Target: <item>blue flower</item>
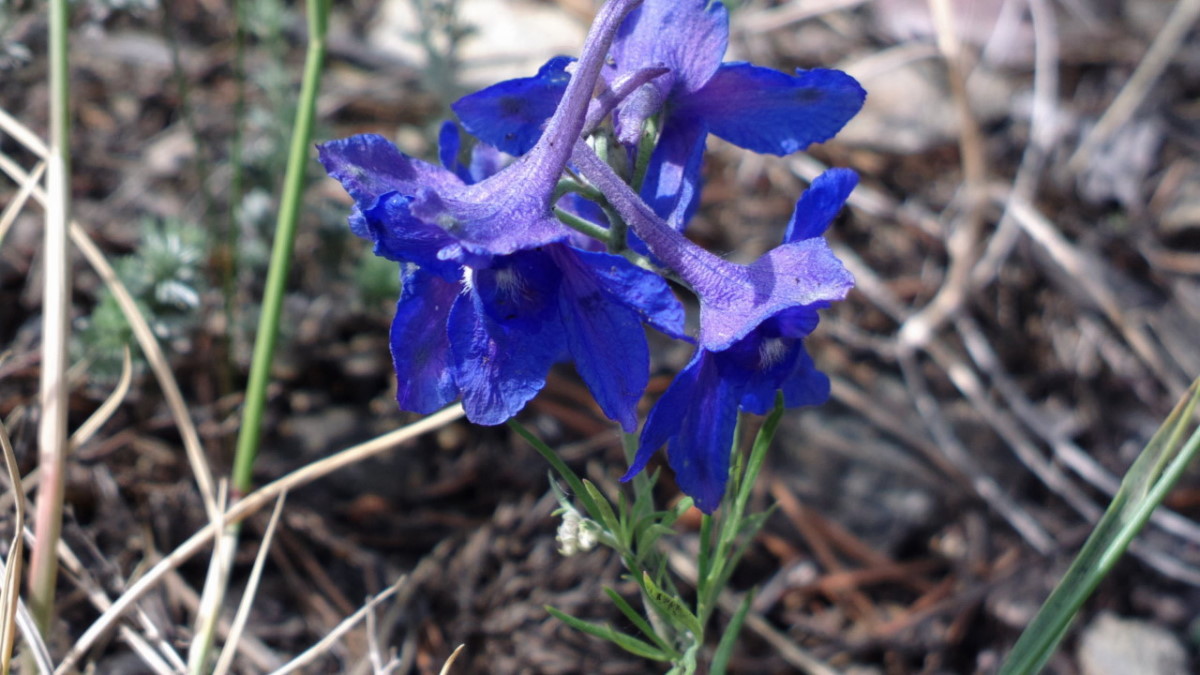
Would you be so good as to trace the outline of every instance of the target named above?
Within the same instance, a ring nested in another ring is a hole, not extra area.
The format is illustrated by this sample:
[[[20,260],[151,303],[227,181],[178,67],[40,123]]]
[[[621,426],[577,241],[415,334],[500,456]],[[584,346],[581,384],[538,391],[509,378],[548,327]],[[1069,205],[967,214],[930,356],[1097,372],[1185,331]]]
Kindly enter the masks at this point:
[[[643,322],[673,336],[683,337],[684,310],[664,280],[618,256],[557,243],[504,255],[478,256],[467,265],[430,254],[430,247],[417,246],[404,227],[412,221],[374,219],[370,213],[358,220],[357,232],[376,243],[376,251],[401,261],[402,290],[392,325],[390,344],[397,381],[397,401],[402,409],[428,414],[461,397],[469,420],[482,424],[499,424],[515,414],[544,387],[548,371],[556,362],[571,359],[604,413],[631,433],[637,428],[636,407],[648,380],[649,360]],[[461,146],[458,128],[450,123],[441,129],[439,154],[447,174],[466,184],[485,180],[503,164],[499,151],[484,144],[474,145],[468,165],[459,160]],[[410,160],[408,165],[431,175],[437,167]],[[379,172],[362,175],[361,183],[379,179]],[[373,167],[392,165],[376,162]]]
[[[851,76],[833,69],[797,70],[794,75],[739,62],[721,63],[728,41],[728,15],[723,3],[706,0],[647,0],[624,20],[601,74],[610,85],[629,74],[651,66],[665,66],[669,72],[641,86],[617,105],[613,121],[620,141],[632,145],[639,140],[644,121],[662,111],[661,132],[640,193],[658,214],[681,230],[698,204],[701,161],[707,135],[712,133],[738,146],[761,153],[786,155],[832,138],[861,107],[866,94]],[[540,135],[546,112],[562,94],[569,79],[564,60],[552,60],[533,77],[507,81],[463,98],[453,106],[468,130],[486,141],[516,154]]]
[[[829,397],[830,380],[817,370],[803,346],[803,339],[815,329],[818,321],[817,309],[829,306],[826,299],[777,311],[723,349],[699,348],[690,363],[679,374],[653,408],[642,431],[638,453],[623,481],[643,470],[651,457],[665,443],[668,447],[668,461],[682,490],[706,513],[713,513],[724,495],[738,410],[764,415],[773,407],[776,391],[782,391],[786,407],[821,404]],[[851,170],[833,169],[819,176],[799,200],[784,238],[785,245],[820,239],[858,181]]]

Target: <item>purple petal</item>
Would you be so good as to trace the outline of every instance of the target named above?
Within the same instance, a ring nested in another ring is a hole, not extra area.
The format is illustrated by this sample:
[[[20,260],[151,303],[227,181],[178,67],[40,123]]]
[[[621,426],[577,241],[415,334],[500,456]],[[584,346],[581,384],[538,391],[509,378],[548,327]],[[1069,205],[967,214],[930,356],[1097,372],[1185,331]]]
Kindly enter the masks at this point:
[[[454,242],[438,252],[439,258],[469,264],[471,256],[507,255],[519,250],[530,249],[567,238],[572,231],[550,214],[549,193],[540,191],[537,185],[530,186],[529,171],[507,170],[480,183],[458,190],[441,192],[423,188],[417,191],[408,207],[414,217],[427,224],[437,224]]]
[[[658,275],[638,267],[623,257],[604,253],[574,250],[574,255],[588,266],[591,274],[596,278],[598,286],[610,303],[617,303],[636,313],[640,322],[648,324],[667,335],[679,339],[687,339],[684,330],[685,313],[683,307],[665,280]]]
[[[438,144],[438,151],[439,161],[445,169],[454,173],[464,183],[472,182],[466,169],[460,161],[459,156],[461,145],[459,126],[452,121],[446,120],[439,129]]]
[[[623,480],[627,480],[644,468],[649,458],[665,441],[668,445],[668,459],[681,489],[695,500],[696,506],[706,513],[713,513],[722,500],[729,471],[729,463],[737,415],[738,393],[736,383],[722,376],[712,354],[700,349],[694,359],[676,378],[651,411],[641,436],[641,446],[633,464]]]
[[[809,187],[801,196],[796,205],[783,239],[785,243],[822,236],[843,205],[858,182],[858,176],[853,170],[842,168],[834,168],[826,171],[814,179]]]
[[[771,250],[749,266],[736,265],[722,260],[688,260],[686,270],[674,268],[700,292],[701,306],[700,345],[715,351],[724,349],[768,318],[791,307],[827,302],[843,299],[853,285],[853,278],[836,257],[823,239],[817,238],[786,244]]]
[[[637,427],[637,405],[648,382],[649,354],[644,331],[638,313],[611,300],[602,285],[603,278],[593,269],[591,257],[618,258],[614,256],[576,251],[562,245],[556,245],[552,254],[563,272],[563,282],[559,297],[559,312],[565,327],[568,347],[580,375],[607,416],[621,424],[626,432],[633,433]]]
[[[828,301],[811,305],[790,308],[775,315],[770,321],[771,327],[770,334],[784,337],[799,338],[805,338],[814,331],[818,324],[819,320],[818,310],[829,306]]]
[[[589,148],[581,142],[576,144],[575,163],[601,191],[653,254],[691,285],[701,300],[700,346],[715,351],[725,349],[770,317],[791,307],[817,304],[842,299],[853,285],[853,278],[820,237],[794,242],[773,249],[748,266],[728,262],[695,245],[665,223]]]
[[[500,424],[514,415],[544,387],[548,371],[564,352],[566,339],[558,317],[553,284],[543,284],[556,273],[533,260],[502,260],[499,268],[474,273],[472,290],[456,300],[449,317],[448,330],[454,364],[455,380],[462,392],[467,418],[476,423],[487,425]]]
[[[547,121],[553,114],[564,94],[571,77],[566,68],[575,59],[559,55],[542,66],[535,76],[504,81],[462,98],[451,105],[466,129],[475,136],[509,154],[519,156],[532,149],[540,137]]]
[[[801,348],[792,372],[785,380],[781,387],[784,394],[784,405],[788,407],[819,405],[828,400],[831,390],[831,384],[829,378],[823,373],[817,371],[810,356]]]
[[[678,106],[681,112],[702,119],[710,132],[736,145],[756,152],[786,155],[833,137],[861,108],[866,94],[854,78],[838,70],[798,70],[796,76],[744,63],[727,63],[722,65],[704,87],[681,100]]]
[[[697,380],[700,373],[699,362],[702,352],[698,350],[689,364],[678,373],[650,411],[639,438],[639,448],[627,472],[621,477],[620,481],[628,481],[644,469],[654,454],[671,439],[677,436],[682,426],[682,422],[699,388]]]
[[[477,183],[498,173],[504,166],[507,156],[493,146],[481,142],[472,147],[470,162],[467,171],[469,178],[463,179],[470,183]]]
[[[450,346],[445,327],[452,305],[461,291],[461,284],[449,282],[418,267],[409,265],[402,268],[402,288],[390,334],[390,347],[397,378],[397,401],[401,409],[424,414],[433,412],[456,399],[459,393],[452,374]]]
[[[374,244],[373,250],[376,255],[392,260],[417,264],[437,273],[448,280],[456,280],[461,276],[460,265],[453,261],[444,260],[440,255],[443,250],[457,245],[457,240],[441,228],[412,216],[410,209],[412,198],[393,192],[384,195],[376,201],[372,207],[365,209],[356,206],[350,216],[351,229],[359,236],[371,240]]]
[[[585,43],[578,66],[535,148],[503,171],[476,184],[465,186],[452,172],[408,158],[379,136],[361,136],[320,145],[321,161],[355,199],[362,216],[352,222],[357,231],[370,234],[371,211],[382,196],[395,193],[404,205],[400,223],[377,223],[376,230],[391,230],[401,244],[407,235],[393,231],[400,226],[420,227],[423,242],[439,238],[427,230],[432,226],[444,230],[451,240],[436,252],[436,259],[475,267],[486,266],[489,257],[537,247],[566,238],[571,231],[556,220],[551,211],[550,199],[582,130],[603,61],[622,21],[638,0],[609,0],[601,9]],[[402,257],[407,253],[397,250],[392,253]],[[427,258],[423,249],[420,258]]]
[[[642,67],[664,65],[672,71],[647,85],[626,104],[619,106],[615,122],[618,136],[624,143],[636,143],[645,119],[656,113],[668,98],[701,89],[718,67],[728,44],[728,13],[722,3],[705,0],[647,0],[630,14],[613,44],[604,72],[605,78],[610,83],[619,75]]]
[[[802,340],[769,335],[765,328],[772,322],[768,322],[724,351],[715,353],[714,357],[721,365],[721,372],[737,373],[744,383],[740,403],[741,409],[756,414],[767,414],[774,406],[775,394],[794,371],[803,349]]]
[[[641,195],[657,214],[667,220],[676,230],[683,230],[699,204],[701,178],[700,174],[707,132],[703,125],[691,118],[668,114],[657,145],[652,153],[641,190]]]
[[[360,207],[370,208],[380,196],[393,192],[411,196],[420,186],[438,189],[452,189],[462,185],[462,181],[450,171],[407,156],[381,135],[363,134],[318,145],[319,159],[331,176],[339,180]]]

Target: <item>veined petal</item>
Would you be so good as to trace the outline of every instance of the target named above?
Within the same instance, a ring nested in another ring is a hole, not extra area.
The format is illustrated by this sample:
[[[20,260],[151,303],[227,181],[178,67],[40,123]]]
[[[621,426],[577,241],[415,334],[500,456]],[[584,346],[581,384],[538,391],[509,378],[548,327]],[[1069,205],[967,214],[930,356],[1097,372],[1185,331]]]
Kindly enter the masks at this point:
[[[668,99],[700,89],[718,68],[728,43],[728,13],[722,2],[705,0],[647,0],[626,18],[615,40],[603,73],[606,80],[611,82],[621,74],[646,66],[663,65],[671,70],[643,87],[618,107],[615,119],[616,136],[624,143],[632,144],[637,142],[644,121],[658,111]]]
[[[853,285],[853,278],[822,238],[815,238],[783,245],[771,250],[749,266],[735,265],[719,259],[688,261],[688,273],[676,267],[676,271],[691,282],[701,296],[701,320],[700,345],[717,352],[744,336],[768,318],[789,308],[843,299]]]
[[[455,191],[439,191],[422,188],[417,191],[409,207],[410,212],[421,221],[435,225],[447,233],[454,242],[439,251],[439,258],[472,265],[471,258],[510,254],[523,249],[530,249],[567,238],[572,231],[551,215],[548,192],[528,188],[525,179],[530,172],[507,170],[480,183]]]
[[[824,69],[798,70],[795,76],[750,64],[733,62],[723,64],[701,89],[681,99],[677,106],[685,113],[702,119],[712,133],[736,145],[756,152],[786,155],[831,138],[859,111],[865,99],[865,92],[854,78],[841,71]]]
[[[618,75],[641,67],[662,64],[672,72],[656,81],[665,93],[677,87],[683,92],[694,91],[702,87],[718,68],[728,45],[728,13],[722,2],[706,0],[646,0],[624,20],[613,45],[603,72],[606,80],[611,81]]]
[[[641,435],[641,445],[633,465],[622,480],[627,480],[644,468],[650,456],[665,442],[668,446],[668,459],[681,489],[694,499],[697,507],[709,515],[718,507],[724,494],[736,421],[739,394],[736,382],[720,375],[718,365],[711,353],[701,349],[689,364],[676,378],[651,411]]]
[[[489,425],[500,424],[514,415],[544,387],[548,370],[564,352],[566,343],[553,292],[535,287],[533,277],[547,271],[522,269],[520,265],[510,265],[487,273],[475,272],[470,292],[459,296],[450,312],[448,330],[454,364],[455,380],[462,392],[464,408],[469,419],[475,423]]]
[[[638,267],[621,256],[600,252],[576,250],[572,251],[573,256],[587,266],[590,274],[595,278],[598,287],[608,302],[619,304],[635,312],[641,322],[648,324],[667,335],[677,339],[688,339],[684,331],[685,313],[682,305],[665,280],[658,275]]]
[[[317,145],[319,159],[330,175],[338,180],[361,208],[369,208],[380,196],[394,192],[404,195],[412,195],[418,188],[449,189],[462,186],[462,181],[450,171],[408,156],[401,152],[386,138],[374,134],[362,134]]]
[[[447,120],[440,126],[438,138],[438,155],[441,165],[446,169],[454,173],[464,183],[472,182],[466,167],[459,161],[459,154],[461,150],[461,139],[458,125],[451,121]]]
[[[853,170],[842,168],[834,168],[826,171],[815,178],[808,189],[803,193],[797,202],[783,239],[785,243],[822,236],[843,205],[858,182],[858,176]]]
[[[541,135],[547,121],[553,114],[564,94],[571,77],[566,68],[575,59],[559,55],[542,66],[535,76],[508,80],[463,97],[451,105],[466,129],[475,136],[509,154],[519,156],[532,149]]]
[[[853,285],[853,279],[822,238],[813,238],[781,245],[765,254],[748,267],[723,260],[689,241],[659,218],[585,143],[576,143],[575,163],[602,192],[651,252],[690,284],[700,298],[701,308],[700,346],[715,351],[725,349],[770,317],[792,307],[817,304],[842,299]]]
[[[397,401],[401,409],[424,414],[434,412],[457,398],[459,391],[454,381],[449,339],[446,330],[446,323],[451,307],[461,291],[461,284],[447,281],[414,265],[406,265],[402,267],[401,280],[402,287],[390,333],[390,348],[397,377]]]
[[[412,198],[392,192],[381,196],[371,207],[365,209],[355,206],[350,217],[351,229],[359,236],[374,242],[373,252],[378,256],[401,262],[414,263],[436,272],[447,280],[457,280],[461,275],[460,264],[440,258],[441,250],[457,245],[457,240],[441,228],[413,216],[410,210]]]
[[[699,203],[702,161],[708,132],[704,125],[692,117],[668,113],[664,120],[665,124],[657,145],[651,155],[640,194],[656,213],[676,229],[682,231],[694,213]]]
[[[648,382],[649,356],[645,333],[638,313],[623,305],[612,302],[601,285],[602,280],[585,260],[584,255],[602,255],[575,251],[563,245],[553,245],[553,255],[563,273],[563,281],[559,296],[559,310],[566,333],[568,349],[582,378],[605,414],[620,424],[626,432],[633,433],[637,427],[637,404]]]

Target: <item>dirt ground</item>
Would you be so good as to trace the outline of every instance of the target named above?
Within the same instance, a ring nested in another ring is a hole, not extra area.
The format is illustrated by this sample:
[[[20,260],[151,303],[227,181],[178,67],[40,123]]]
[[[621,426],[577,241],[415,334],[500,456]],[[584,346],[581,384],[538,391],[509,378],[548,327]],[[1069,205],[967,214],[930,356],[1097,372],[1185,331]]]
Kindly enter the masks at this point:
[[[950,0],[953,27],[936,25],[926,0],[747,1],[736,4],[730,57],[780,68],[838,67],[858,77],[869,93],[866,108],[835,140],[789,158],[757,157],[710,138],[704,203],[690,236],[735,259],[750,259],[775,243],[802,187],[826,166],[854,167],[863,179],[829,237],[858,280],[849,300],[826,312],[808,348],[833,381],[833,399],[821,408],[789,412],[755,499],[779,506],[733,581],[737,593],[757,588],[753,613],[730,669],[735,673],[829,672],[896,673],[992,673],[1069,562],[1126,468],[1200,369],[1200,52],[1194,1]],[[165,351],[215,476],[228,475],[303,58],[304,8],[277,0],[244,2],[242,16],[219,0],[86,0],[73,9],[73,214],[99,248],[126,274],[165,266],[139,296]],[[370,598],[399,582],[397,591],[307,670],[370,673],[370,655],[395,652],[397,673],[437,673],[456,645],[466,645],[453,673],[654,673],[662,669],[563,627],[543,606],[624,626],[601,589],[631,590],[618,559],[601,550],[566,559],[556,553],[545,462],[510,431],[456,421],[289,494],[235,670],[268,673],[325,636]],[[312,162],[256,479],[260,484],[415,420],[397,410],[386,340],[396,280],[345,228],[348,199]],[[555,52],[575,53],[593,5],[589,0],[460,0],[456,3],[353,0],[336,4],[316,139],[373,131],[392,137],[411,154],[427,156],[449,100],[492,79],[526,73]],[[97,617],[96,595],[115,600],[156,558],[172,551],[208,522],[178,431],[154,374],[139,355],[117,412],[72,457],[64,538],[82,567],[63,576],[51,652],[61,657]],[[1098,590],[1048,669],[1059,674],[1192,673],[1200,626],[1200,475],[1192,471],[1168,499],[1168,508]],[[42,212],[30,202],[0,242],[0,411],[25,475],[36,467]],[[520,418],[579,470],[610,489],[625,466],[619,440],[569,368],[561,368]],[[118,385],[125,332],[93,267],[74,255],[71,427],[81,425]],[[44,6],[27,0],[0,6],[0,108],[44,138],[48,97]],[[186,653],[209,554],[204,549],[148,593],[124,625]],[[84,658],[98,673],[153,672],[115,630]],[[248,519],[232,582],[234,601],[247,582],[269,508]],[[660,345],[647,406],[689,355],[684,347]],[[30,172],[38,158],[21,140],[0,132],[0,153]],[[686,518],[671,546],[685,562],[697,532]],[[17,182],[0,179],[0,208],[18,198]],[[664,503],[678,496],[669,478],[659,486]]]

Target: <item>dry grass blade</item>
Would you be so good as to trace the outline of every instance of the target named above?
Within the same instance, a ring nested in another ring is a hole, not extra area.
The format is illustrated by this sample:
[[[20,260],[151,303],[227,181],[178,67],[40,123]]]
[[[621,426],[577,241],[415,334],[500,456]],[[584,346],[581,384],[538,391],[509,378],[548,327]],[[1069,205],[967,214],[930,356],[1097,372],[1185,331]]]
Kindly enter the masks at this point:
[[[120,636],[153,672],[163,675],[170,675],[182,671],[182,663],[167,642],[159,635],[157,640],[145,638],[128,625],[119,626]],[[60,539],[56,551],[66,577],[72,579],[73,583],[82,590],[94,607],[101,611],[111,606],[111,602],[96,581],[92,579],[80,560],[64,542]],[[29,644],[30,631],[36,631],[22,604],[19,609],[26,615],[19,615],[21,629]],[[34,651],[44,655],[45,673],[53,672],[53,666],[50,662],[48,651],[42,642],[40,635],[35,635],[37,645]],[[27,526],[23,531],[24,539],[32,543],[36,541],[33,533]],[[140,617],[148,632],[157,633],[144,617]]]
[[[231,566],[224,563],[232,558],[232,547],[236,547],[236,538],[227,536],[227,531],[224,520],[228,494],[228,480],[222,479],[218,486],[218,504],[220,508],[217,519],[211,522],[223,536],[218,537],[215,541],[198,610],[196,614],[193,636],[188,655],[188,673],[200,674],[206,671],[227,584],[228,576]]]
[[[1144,326],[1128,318],[1117,295],[1105,280],[1108,278],[1102,261],[1075,246],[1064,237],[1049,219],[1028,202],[1018,198],[1010,202],[1010,211],[1018,224],[1030,237],[1046,250],[1059,266],[1076,280],[1130,345],[1139,357],[1154,373],[1171,395],[1177,395],[1186,389],[1188,383],[1180,373],[1167,365]]]
[[[49,154],[49,147],[40,137],[27,127],[7,113],[4,109],[0,108],[0,129],[11,136],[29,150],[43,159]]]
[[[17,610],[17,623],[25,642],[28,653],[32,658],[37,669],[38,675],[51,675],[54,671],[53,663],[46,645],[34,623],[32,616],[23,602],[19,602]]]
[[[183,440],[188,459],[210,519],[216,517],[215,484],[196,430],[180,390],[164,354],[151,328],[131,295],[103,254],[80,225],[71,220],[69,233],[72,241],[110,290],[125,316],[157,380]],[[20,166],[0,154],[0,169],[17,181],[22,182],[28,180],[28,175]],[[45,191],[35,187],[34,197],[40,204],[46,205]],[[0,117],[0,126],[7,132],[16,136],[12,129],[4,125]]]
[[[249,615],[261,578],[262,572],[287,496],[286,491],[279,495],[267,526],[252,568],[248,582],[225,644],[212,675],[225,675],[232,665],[241,636],[249,619]]]
[[[0,420],[0,449],[2,449],[15,507],[14,522],[14,536],[9,548],[8,559],[3,571],[3,585],[0,589],[0,673],[7,675],[11,667],[11,659],[17,628],[16,620],[20,589],[23,548],[22,532],[25,518],[25,501],[14,452],[4,425]]]
[[[1192,26],[1200,16],[1200,0],[1179,0],[1154,41],[1123,88],[1071,158],[1068,165],[1077,172],[1089,163],[1092,151],[1099,145],[1108,140],[1112,133],[1128,121],[1181,47]]]
[[[9,230],[28,200],[32,195],[46,168],[46,162],[38,162],[25,181],[21,182],[18,192],[0,214],[0,245],[1,247]]]
[[[963,176],[963,211],[958,222],[949,229],[946,244],[950,264],[944,282],[933,299],[924,307],[907,319],[898,334],[899,347],[909,349],[922,346],[928,342],[945,321],[956,312],[969,295],[971,274],[979,255],[979,245],[983,223],[983,209],[986,203],[986,170],[984,140],[971,106],[967,91],[967,69],[964,51],[955,25],[953,8],[949,0],[928,0],[936,30],[938,46],[946,63],[951,91],[960,128],[959,143]]]
[[[128,393],[132,379],[132,363],[131,352],[127,344],[123,352],[122,371],[116,387],[97,410],[71,435],[70,442],[70,448],[74,450],[86,443],[115,412]]]
[[[34,523],[38,537],[30,551],[28,596],[31,611],[38,625],[47,631],[54,617],[56,579],[58,570],[55,549],[61,533],[68,447],[67,420],[69,388],[67,378],[71,304],[71,276],[69,230],[71,203],[70,176],[70,148],[69,77],[67,58],[67,8],[64,0],[50,1],[48,27],[49,149],[42,158],[46,163],[46,188],[40,201],[44,208],[42,297],[41,302],[41,356],[38,403],[40,410],[37,438],[40,498],[37,503]]]
[[[460,654],[465,648],[465,644],[460,644],[451,654],[447,659],[439,673],[439,675],[448,675],[452,666]]]
[[[330,633],[271,675],[284,675],[300,670],[310,664],[330,649],[341,637],[352,629],[375,609],[381,603],[394,595],[407,580],[407,577],[401,577],[394,585],[373,597],[361,608],[338,624]]]
[[[970,476],[973,489],[990,507],[999,514],[1036,550],[1045,555],[1054,551],[1057,546],[1056,540],[1028,511],[1012,498],[1000,483],[980,466],[968,448],[958,437],[933,395],[915,355],[902,353],[898,361],[918,412],[945,455],[962,472]]]
[[[443,426],[463,416],[462,405],[456,404],[412,424],[369,441],[346,449],[329,457],[301,468],[256,490],[237,502],[224,515],[224,523],[229,524],[239,522],[260,509],[284,492],[293,490],[335,471],[386,451],[401,443]],[[164,575],[189,559],[222,531],[210,522],[150,569],[119,598],[80,636],[55,673],[69,673],[102,634],[130,608],[133,603],[161,580]]]

